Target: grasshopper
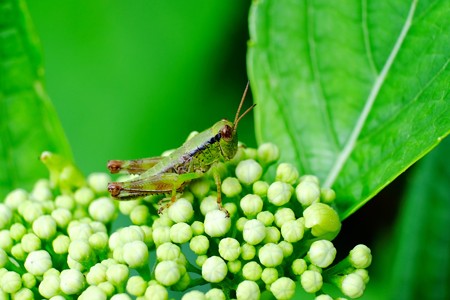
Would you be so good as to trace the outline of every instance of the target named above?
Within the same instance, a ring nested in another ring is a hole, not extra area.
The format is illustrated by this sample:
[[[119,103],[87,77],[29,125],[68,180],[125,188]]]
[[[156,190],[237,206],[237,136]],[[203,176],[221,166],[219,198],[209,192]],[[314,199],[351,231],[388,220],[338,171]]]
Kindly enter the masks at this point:
[[[229,160],[235,156],[238,148],[238,141],[237,128],[239,122],[256,104],[248,108],[243,114],[239,115],[246,96],[249,84],[247,83],[233,123],[223,118],[209,128],[189,139],[180,147],[165,157],[155,157],[132,160],[109,160],[107,166],[111,173],[117,173],[140,174],[136,178],[121,182],[112,182],[108,184],[108,190],[112,197],[121,200],[133,199],[154,194],[171,194],[170,201],[164,206],[160,206],[159,213],[176,201],[177,192],[181,192],[187,183],[202,176],[211,168],[217,188],[217,204],[220,209],[228,213],[222,206],[220,186],[221,186],[220,176],[215,166],[217,162]]]

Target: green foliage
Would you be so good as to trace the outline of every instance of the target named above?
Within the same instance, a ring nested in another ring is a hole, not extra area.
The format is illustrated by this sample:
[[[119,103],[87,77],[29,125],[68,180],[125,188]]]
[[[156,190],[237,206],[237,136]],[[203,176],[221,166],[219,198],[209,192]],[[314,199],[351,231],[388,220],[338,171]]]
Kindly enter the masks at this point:
[[[46,93],[43,79],[44,71],[39,41],[32,24],[24,1],[0,1],[0,171],[0,197],[4,196],[8,191],[18,187],[29,188],[33,182],[47,174],[45,168],[38,158],[42,151],[49,150],[57,152],[69,159],[72,157],[70,149],[58,119]]]
[[[450,132],[449,103],[449,91],[450,74],[448,68],[449,59],[450,5],[449,1],[349,1],[341,2],[319,1],[283,1],[261,0],[253,3],[250,16],[250,45],[248,55],[248,66],[253,93],[258,105],[255,111],[257,138],[259,142],[270,141],[281,146],[281,160],[295,163],[302,173],[317,174],[325,186],[332,186],[339,196],[337,200],[341,218],[346,218],[412,164],[438,144]]]

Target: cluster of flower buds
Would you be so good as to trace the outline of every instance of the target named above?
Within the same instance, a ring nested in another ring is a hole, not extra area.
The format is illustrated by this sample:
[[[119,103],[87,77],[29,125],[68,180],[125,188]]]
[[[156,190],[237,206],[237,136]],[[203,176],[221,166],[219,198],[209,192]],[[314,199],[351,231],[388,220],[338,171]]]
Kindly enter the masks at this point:
[[[210,173],[188,185],[177,201],[158,215],[163,195],[128,201],[115,201],[108,196],[106,188],[110,179],[109,175],[101,173],[90,174],[86,180],[80,180],[77,172],[72,172],[78,179],[76,184],[70,185],[70,175],[60,179],[64,173],[49,167],[53,177],[51,181],[39,180],[30,193],[20,189],[10,192],[0,207],[0,299],[7,299],[9,294],[15,299],[66,299],[76,297],[80,299],[167,299],[171,298],[194,299],[259,299],[263,294],[270,293],[277,299],[293,299],[300,288],[322,300],[345,296],[353,299],[361,296],[369,279],[367,268],[371,262],[370,248],[359,244],[341,262],[335,263],[336,250],[331,241],[339,232],[341,223],[334,207],[335,192],[331,189],[321,188],[317,177],[310,175],[301,176],[296,168],[288,163],[275,164],[279,157],[279,149],[274,145],[267,142],[256,149],[240,147],[234,160],[215,166],[223,179],[221,184],[223,208],[218,207],[216,187]],[[330,296],[323,291],[324,284],[334,285],[339,294]],[[116,229],[116,218],[128,219],[128,226]],[[57,182],[64,182],[63,189]]]

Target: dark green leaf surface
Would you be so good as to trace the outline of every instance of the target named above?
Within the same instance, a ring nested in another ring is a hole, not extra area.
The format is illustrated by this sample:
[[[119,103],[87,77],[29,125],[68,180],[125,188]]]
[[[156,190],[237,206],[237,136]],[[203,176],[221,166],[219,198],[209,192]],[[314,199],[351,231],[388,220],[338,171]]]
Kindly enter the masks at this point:
[[[296,163],[302,172],[318,175],[324,185],[333,187],[337,191],[340,216],[344,219],[367,201],[402,172],[438,144],[450,131],[449,100],[450,75],[448,68],[450,49],[450,2],[444,0],[422,1],[291,1],[262,0],[253,2],[250,18],[250,45],[248,55],[248,66],[252,90],[258,106],[255,110],[257,138],[260,142],[273,141],[282,147],[282,160]]]
[[[43,80],[44,70],[39,42],[34,30],[24,1],[0,1],[0,171],[0,196],[17,187],[29,188],[36,179],[49,176],[44,166],[39,160],[39,156],[42,151],[47,150],[59,153],[71,159],[71,152],[58,119],[46,93]]]

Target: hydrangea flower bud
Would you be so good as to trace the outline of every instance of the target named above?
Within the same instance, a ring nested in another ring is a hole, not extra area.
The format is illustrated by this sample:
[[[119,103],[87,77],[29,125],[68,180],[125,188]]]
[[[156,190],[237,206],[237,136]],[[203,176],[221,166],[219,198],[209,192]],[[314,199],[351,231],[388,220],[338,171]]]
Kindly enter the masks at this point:
[[[269,285],[271,284],[278,279],[278,270],[275,268],[265,268],[262,272],[261,277],[262,281],[266,284]]]
[[[200,291],[193,290],[193,291],[188,292],[183,295],[181,299],[182,300],[206,300],[206,297],[204,293]]]
[[[30,223],[34,222],[37,218],[45,214],[42,205],[39,203],[26,201],[28,202],[23,202],[18,208],[20,214],[22,215],[26,222]]]
[[[116,289],[114,285],[110,282],[106,281],[99,284],[98,286],[106,295],[109,299],[113,295]]]
[[[219,208],[217,204],[217,197],[215,196],[209,196],[205,198],[204,197],[201,201],[200,206],[200,210],[202,213],[202,214],[206,216],[207,213],[209,212],[218,210]]]
[[[282,263],[284,257],[282,249],[276,244],[272,243],[268,243],[261,247],[258,252],[258,256],[261,263],[266,267],[276,267]]]
[[[212,237],[220,237],[226,234],[229,230],[231,226],[231,219],[226,216],[225,212],[224,212],[220,210],[214,210],[212,211],[211,211],[206,214],[204,223],[205,229],[206,234],[207,234]]]
[[[243,232],[245,224],[248,220],[246,217],[240,217],[235,224],[236,228],[241,232]]]
[[[302,273],[300,282],[304,290],[309,293],[315,293],[321,289],[322,288],[323,280],[322,276],[319,272],[310,270],[306,270],[306,271]]]
[[[289,184],[280,181],[276,181],[270,185],[268,190],[267,193],[267,197],[270,203],[271,203],[277,206],[281,206],[289,202],[293,192],[293,187]]]
[[[88,241],[90,246],[94,249],[96,250],[100,250],[100,251],[104,249],[108,246],[108,235],[104,232],[97,232],[90,236]]]
[[[278,228],[273,226],[270,226],[265,228],[266,232],[265,239],[264,237],[263,243],[278,243],[280,239],[280,232]]]
[[[80,239],[76,240],[72,240],[69,246],[68,255],[74,260],[79,262],[83,262],[87,261],[92,257],[93,253],[92,249],[89,244],[87,240],[83,240]]]
[[[83,206],[88,206],[95,197],[95,195],[93,191],[90,188],[86,187],[82,187],[78,189],[75,191],[74,196],[75,201]]]
[[[9,261],[8,256],[8,255],[1,247],[0,249],[0,269],[4,267],[8,262]],[[1,274],[0,276],[1,278]]]
[[[181,273],[179,268],[176,262],[174,261],[162,261],[157,264],[157,265],[155,269],[155,277],[158,282],[165,286],[169,286],[173,285],[179,281],[181,277]]]
[[[28,300],[29,299],[34,299],[34,295],[32,291],[28,288],[24,288],[26,287],[22,288],[14,294],[14,300],[24,299]],[[3,299],[7,299],[5,296]]]
[[[91,202],[88,210],[90,215],[94,220],[99,221],[106,224],[106,223],[110,223],[117,217],[116,208],[112,199],[107,197],[101,197]]]
[[[235,203],[231,202],[226,202],[228,203],[223,204],[223,208],[229,213],[230,217],[232,217],[236,214],[237,210],[237,205]]]
[[[89,300],[93,299],[100,300],[105,300],[108,298],[107,297],[104,291],[98,287],[96,286],[91,285],[84,291],[82,293],[79,297],[78,300]]]
[[[204,233],[204,224],[202,222],[198,221],[194,221],[191,225],[191,228],[193,232],[193,235],[200,235]]]
[[[175,260],[179,258],[181,254],[181,250],[179,246],[175,244],[168,242],[157,247],[156,252],[156,256],[159,261],[168,260]]]
[[[149,219],[151,215],[147,206],[145,205],[138,205],[132,209],[129,216],[132,223],[136,225],[143,225],[147,224]]]
[[[77,270],[70,269],[66,269],[61,272],[60,277],[60,287],[61,291],[68,295],[70,295],[79,294],[83,289],[85,282],[85,278],[81,272]]]
[[[86,280],[89,285],[98,285],[98,284],[107,280],[106,277],[107,266],[104,265],[100,263],[98,263],[91,267],[89,271],[86,275]]]
[[[299,259],[296,259],[292,262],[291,269],[294,275],[300,275],[307,270],[307,265],[305,260],[303,259],[297,258]]]
[[[123,285],[127,280],[129,275],[129,270],[127,266],[123,264],[116,264],[109,266],[106,271],[106,277],[109,282],[113,285],[117,287],[119,287]]]
[[[63,228],[67,228],[67,227],[71,220],[72,222],[72,214],[68,209],[62,208],[58,208],[51,212],[51,216],[55,221],[58,227]]]
[[[40,276],[42,275],[48,270],[52,267],[52,261],[50,256],[48,252],[44,250],[37,250],[39,251],[34,251],[28,254],[24,265],[26,270],[30,273],[36,276]]]
[[[139,199],[137,200],[121,201],[118,203],[120,212],[125,215],[130,215],[130,214],[133,209],[134,208],[142,203],[142,200]]]
[[[16,243],[11,249],[11,253],[13,257],[17,260],[22,261],[26,259],[27,253],[24,251],[22,246],[21,243]]]
[[[128,294],[124,293],[118,293],[120,294],[115,294],[109,299],[112,300],[132,300],[132,299]]]
[[[192,237],[192,230],[190,226],[186,223],[180,222],[170,227],[170,239],[175,243],[182,244],[188,242]]]
[[[284,241],[279,242],[278,245],[282,250],[283,252],[283,256],[286,258],[292,255],[293,251],[293,247],[292,243],[288,242],[283,240]]]
[[[252,194],[247,194],[242,198],[240,202],[240,206],[243,212],[247,217],[251,217],[255,216],[261,211],[263,206],[263,202],[260,196]]]
[[[241,247],[241,255],[242,259],[246,260],[250,260],[254,258],[256,254],[256,250],[255,246],[252,245],[247,243],[244,243]]]
[[[16,210],[20,205],[22,203],[28,200],[28,193],[23,189],[18,188],[14,190],[7,194],[5,198],[4,203],[6,205],[11,209]]]
[[[237,299],[241,300],[256,300],[260,299],[260,290],[258,284],[253,281],[248,280],[244,280],[238,284],[236,291],[236,295]]]
[[[227,177],[222,183],[222,191],[227,197],[232,198],[238,195],[242,192],[242,187],[238,179],[234,177]]]
[[[10,227],[10,231],[9,234],[12,239],[16,241],[20,241],[27,231],[27,229],[23,224],[19,223],[15,223]]]
[[[252,187],[253,193],[260,196],[261,197],[265,197],[269,188],[269,184],[267,182],[263,181],[257,181],[255,182],[254,182]]]
[[[352,266],[358,269],[364,269],[370,266],[372,260],[371,249],[366,246],[362,244],[359,244],[352,249],[348,257],[350,262]]]
[[[198,236],[193,237],[190,242],[190,248],[195,254],[200,255],[206,254],[206,253],[209,248],[209,240],[206,236],[202,235],[198,235]]]
[[[137,297],[139,296],[143,296],[145,293],[148,286],[146,280],[145,280],[140,276],[133,276],[128,279],[126,287],[127,292],[132,295]]]
[[[297,198],[298,201],[304,206],[308,206],[319,201],[320,199],[320,190],[319,186],[315,182],[309,181],[301,181],[297,186],[295,190]]]
[[[99,194],[107,192],[107,187],[109,182],[111,182],[111,178],[108,174],[99,172],[97,173],[90,173],[87,179],[87,182],[89,186],[95,193]]]
[[[209,282],[216,283],[220,282],[226,277],[227,273],[227,266],[223,259],[217,256],[212,256],[207,259],[206,260],[202,266],[202,276],[205,280]]]
[[[319,178],[318,177],[314,175],[308,175],[310,174],[301,176],[299,181],[302,182],[307,181],[312,182],[319,186],[320,184]]]
[[[276,223],[277,227],[281,228],[284,223],[291,220],[295,220],[296,218],[294,213],[292,209],[288,208],[281,208],[277,210],[274,216],[275,220],[275,225]]]
[[[243,266],[242,270],[242,274],[245,279],[249,280],[256,281],[260,279],[262,274],[262,268],[258,263],[254,261],[250,261]]]
[[[15,293],[21,289],[22,287],[22,281],[21,277],[18,273],[10,271],[7,272],[1,276],[0,285],[1,289],[5,292],[10,294]]]
[[[145,299],[154,300],[167,300],[168,298],[168,293],[166,289],[162,285],[158,284],[152,284],[148,286],[145,292]]]
[[[207,255],[200,255],[196,258],[196,262],[197,266],[202,267],[204,263],[207,259],[208,258]]]
[[[57,275],[51,275],[47,276],[44,276],[44,277],[40,284],[38,289],[40,294],[44,297],[48,299],[58,295],[60,292],[60,277]]]
[[[266,233],[265,227],[263,223],[255,219],[254,219],[247,221],[244,226],[243,234],[243,238],[247,243],[252,245],[256,245],[263,241],[265,237]]]
[[[351,274],[345,275],[341,283],[341,291],[347,296],[351,298],[356,298],[360,297],[364,293],[365,287],[364,281],[363,280],[359,275],[352,273]]]
[[[312,243],[308,252],[308,256],[311,262],[315,265],[321,268],[325,268],[332,264],[336,256],[336,249],[330,241],[326,240],[319,240]]]
[[[1,230],[0,233],[0,248],[3,249],[8,252],[10,251],[13,245],[13,241],[10,235],[9,230]],[[40,247],[40,241],[33,233],[32,235],[38,240],[39,244],[39,249]],[[25,248],[28,245],[23,245],[24,249],[26,252]],[[24,237],[27,237],[28,234],[25,234]],[[24,238],[21,239],[24,240]],[[23,240],[22,243],[23,244]]]
[[[315,203],[308,207],[304,210],[303,214],[305,221],[305,227],[311,228],[311,232],[314,236],[330,240],[334,238],[338,233],[341,227],[341,223],[338,215],[334,209],[327,205],[322,203]]]
[[[222,258],[229,261],[233,261],[237,259],[239,256],[241,251],[239,241],[233,238],[224,238],[220,240],[218,248],[219,253]]]
[[[12,218],[12,214],[13,215],[11,210],[9,207],[2,203],[0,203],[0,229],[4,229],[8,228],[10,223],[11,223]]]
[[[250,185],[259,180],[262,175],[262,171],[263,171],[262,167],[256,161],[252,159],[248,159],[240,162],[239,163],[236,168],[236,176],[239,180],[241,182],[245,185]]]
[[[209,193],[210,189],[210,181],[205,177],[201,177],[201,178],[194,180],[189,184],[189,188],[194,195],[198,198],[203,198]]]
[[[34,287],[35,287],[36,283],[36,277],[30,273],[27,272],[22,275],[22,278],[23,286],[30,289]],[[1,278],[1,274],[0,276]]]
[[[336,194],[334,190],[330,188],[322,188],[321,191],[321,202],[328,204],[333,203],[336,197]]]
[[[50,216],[48,215],[44,215],[39,217],[33,222],[32,229],[33,227],[33,232],[41,239],[48,240],[52,238],[56,233],[57,228],[55,220]]]
[[[275,179],[278,181],[284,182],[290,185],[292,185],[296,183],[299,178],[299,173],[296,167],[293,165],[289,163],[280,163],[277,167],[276,171],[276,175]]]
[[[148,249],[145,243],[141,241],[134,241],[132,242],[126,243],[123,247],[123,258],[125,262],[128,266],[132,268],[136,268],[144,266],[148,264]]]
[[[295,293],[295,287],[296,289],[295,283],[293,280],[287,277],[281,277],[271,284],[270,289],[270,290],[277,300],[287,300],[292,299]]]
[[[291,243],[294,243],[299,241],[303,238],[304,232],[304,225],[302,221],[298,220],[292,220],[285,222],[281,227],[281,233],[284,239],[285,240]]]
[[[228,261],[227,264],[228,271],[233,274],[236,274],[241,271],[242,267],[242,262],[239,260],[236,260],[232,261]]]
[[[330,296],[326,294],[322,294],[317,296],[316,296],[314,300],[332,300],[334,299]],[[336,299],[338,300],[338,298]]]
[[[275,144],[271,143],[263,143],[258,147],[257,152],[257,156],[259,161],[264,165],[268,165],[278,160],[279,156],[280,156],[278,147]]]
[[[180,198],[174,203],[170,206],[168,210],[168,217],[176,223],[184,222],[188,222],[193,216],[194,215],[194,211],[191,203],[187,200],[183,198]]]
[[[72,212],[75,207],[75,201],[71,196],[67,195],[58,195],[55,199],[55,204],[57,208],[63,208],[68,210]]]
[[[170,239],[170,227],[166,226],[161,226],[153,229],[153,239],[156,246],[158,246],[164,243],[172,241]]]
[[[206,295],[206,300],[225,300],[226,298],[225,294],[224,293],[221,289],[215,288],[213,288],[206,292],[205,297]]]

